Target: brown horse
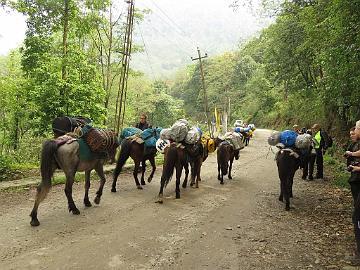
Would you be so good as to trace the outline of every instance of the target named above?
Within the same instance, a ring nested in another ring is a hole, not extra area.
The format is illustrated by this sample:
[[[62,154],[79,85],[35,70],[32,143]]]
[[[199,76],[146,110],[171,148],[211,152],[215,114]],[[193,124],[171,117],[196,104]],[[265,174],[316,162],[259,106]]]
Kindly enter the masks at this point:
[[[44,142],[41,155],[41,172],[42,180],[38,187],[35,201],[33,209],[30,215],[31,219],[30,225],[34,226],[38,226],[40,223],[37,217],[37,212],[39,205],[45,198],[51,187],[51,179],[56,169],[59,168],[63,170],[66,177],[65,192],[68,202],[68,210],[75,215],[79,215],[80,213],[73,200],[72,195],[72,188],[75,177],[76,171],[85,171],[85,190],[84,203],[86,207],[92,206],[89,200],[88,195],[90,184],[90,174],[93,169],[95,170],[100,178],[100,185],[95,198],[94,202],[99,205],[102,194],[104,185],[106,180],[103,169],[103,164],[107,157],[103,155],[91,160],[81,160],[79,157],[79,149],[80,147],[78,141],[70,138],[59,137],[68,142],[60,144],[59,140],[49,140]],[[116,148],[117,144],[112,146]]]
[[[180,199],[180,180],[182,173],[183,168],[185,168],[185,178],[184,182],[187,181],[188,173],[189,172],[188,167],[188,162],[185,149],[183,145],[175,143],[171,143],[170,146],[165,149],[164,154],[164,159],[163,170],[160,183],[160,187],[159,198],[158,202],[163,204],[163,191],[164,189],[170,181],[173,174],[175,168],[176,170],[176,187],[175,191],[176,195],[176,199]]]
[[[233,146],[227,141],[223,141],[219,139],[216,140],[217,149],[217,153],[218,173],[218,179],[220,182],[220,184],[224,184],[223,179],[225,175],[228,175],[228,179],[232,179],[231,173],[233,161],[235,157],[235,160],[239,159],[239,150],[235,150]]]
[[[140,144],[137,142],[130,139],[126,139],[122,141],[119,159],[118,159],[115,170],[114,170],[112,187],[111,192],[117,192],[116,187],[117,179],[122,170],[122,169],[126,162],[129,157],[130,157],[134,160],[135,166],[133,173],[136,185],[138,189],[142,189],[142,185],[145,185],[144,177],[146,166],[146,160],[149,160],[152,167],[152,171],[148,179],[149,184],[151,182],[156,169],[155,158],[157,151],[155,147],[145,147],[144,143]],[[142,164],[141,170],[142,168],[141,184],[138,179],[138,174],[140,163]]]

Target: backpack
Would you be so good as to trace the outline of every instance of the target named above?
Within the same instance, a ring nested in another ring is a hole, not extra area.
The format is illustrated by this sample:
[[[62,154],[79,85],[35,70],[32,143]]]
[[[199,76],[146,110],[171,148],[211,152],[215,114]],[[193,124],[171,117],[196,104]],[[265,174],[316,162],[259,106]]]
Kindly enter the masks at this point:
[[[329,136],[327,132],[323,131],[321,131],[321,136],[324,140],[325,144],[325,148],[329,148],[332,147],[333,143],[333,140],[331,136]]]

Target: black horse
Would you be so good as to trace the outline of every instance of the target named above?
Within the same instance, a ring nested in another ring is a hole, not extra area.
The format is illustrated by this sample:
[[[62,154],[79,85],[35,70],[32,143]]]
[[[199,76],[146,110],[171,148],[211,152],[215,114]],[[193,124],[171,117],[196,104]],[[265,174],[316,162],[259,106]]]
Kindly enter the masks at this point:
[[[280,192],[279,201],[283,201],[285,198],[285,210],[288,211],[290,210],[290,200],[293,196],[292,188],[293,184],[293,179],[296,171],[300,165],[300,155],[293,149],[286,148],[280,150],[277,154],[276,159],[280,181]]]
[[[53,120],[52,125],[54,136],[56,138],[60,136],[64,135],[69,132],[73,132],[77,127],[82,127],[87,124],[91,123],[91,119],[80,116],[74,117],[61,116],[63,117],[57,117]]]
[[[196,143],[198,144],[185,146],[187,158],[191,168],[191,179],[190,186],[194,186],[194,183],[196,188],[199,188],[199,183],[201,180],[201,167],[203,162],[207,159],[208,155],[208,143],[210,139],[209,137],[206,141],[206,144],[203,145],[201,142]],[[185,178],[182,187],[185,188],[187,187],[188,170],[185,166]]]
[[[224,184],[223,179],[223,177],[227,174],[229,179],[232,179],[231,172],[234,159],[234,157],[237,161],[239,158],[239,151],[241,150],[235,150],[233,146],[227,141],[223,141],[218,138],[217,138],[216,142],[217,148],[217,152],[218,174],[218,179],[220,182],[220,184]]]

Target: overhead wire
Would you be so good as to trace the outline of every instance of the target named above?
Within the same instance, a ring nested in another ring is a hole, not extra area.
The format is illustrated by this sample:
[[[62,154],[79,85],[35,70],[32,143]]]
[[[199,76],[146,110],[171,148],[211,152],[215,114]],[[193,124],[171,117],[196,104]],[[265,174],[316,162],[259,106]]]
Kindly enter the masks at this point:
[[[152,10],[153,14],[159,18],[161,20],[170,28],[174,30],[174,34],[175,32],[187,45],[191,50],[196,48],[196,42],[195,42],[189,38],[185,31],[184,31],[162,10],[155,4],[155,5],[165,16],[168,20],[168,21],[161,16],[156,12],[150,8],[150,7],[145,4],[141,4],[145,7],[151,10]],[[172,22],[173,25],[169,24],[169,21]],[[175,28],[174,26],[175,24]]]
[[[191,57],[191,55],[182,47],[181,46],[179,43],[174,40],[171,40],[159,30],[154,27],[151,23],[150,21],[150,27],[156,32],[162,36],[169,42],[173,44],[180,50],[186,54],[187,56]]]
[[[158,6],[155,2],[156,1],[151,0],[151,1],[154,5],[154,6],[158,8],[162,14],[164,14],[166,18],[168,18],[169,21],[178,29],[179,29],[180,32],[185,35],[185,37],[189,39],[193,44],[197,44],[196,43],[187,32],[186,32],[176,23],[174,21],[171,17],[167,15],[165,11]]]
[[[137,23],[139,30],[142,41],[143,42],[144,50],[146,54],[149,66],[150,67],[153,79],[157,80],[156,76],[155,75],[153,67],[151,63],[149,54],[144,40],[143,35],[139,22],[137,22]]]

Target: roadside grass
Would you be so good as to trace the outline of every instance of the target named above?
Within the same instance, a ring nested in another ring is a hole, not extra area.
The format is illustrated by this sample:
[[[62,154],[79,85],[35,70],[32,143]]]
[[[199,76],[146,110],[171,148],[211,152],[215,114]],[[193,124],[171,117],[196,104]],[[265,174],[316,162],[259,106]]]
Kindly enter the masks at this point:
[[[24,183],[24,185],[14,186],[7,187],[2,189],[1,192],[24,192],[32,187],[37,186],[37,183],[30,183],[28,184]],[[58,169],[52,179],[52,186],[63,184],[65,184],[66,178],[62,171]],[[123,168],[123,172],[132,172],[134,168],[134,162],[130,157],[127,162]],[[85,182],[85,172],[77,172],[75,176],[75,182]],[[162,154],[158,154],[155,158],[155,162],[157,167],[163,164],[164,159]],[[95,171],[92,171],[91,176],[91,180],[94,181],[94,180],[98,181],[100,180],[98,176]],[[105,175],[113,174],[113,168],[106,169],[104,165],[104,171]],[[39,174],[39,169],[37,167],[37,176],[31,178],[35,178],[39,177],[39,182],[41,177]],[[150,170],[151,166],[147,160],[146,166],[147,164],[147,171]],[[29,169],[34,169],[34,166],[29,166]]]
[[[350,187],[348,183],[348,179],[350,175],[350,173],[346,171],[346,162],[341,153],[344,152],[340,149],[335,147],[332,147],[331,151],[328,151],[328,153],[324,155],[324,163],[325,169],[329,172],[331,176],[331,180],[332,184],[338,187],[343,188],[347,188],[349,189]]]

